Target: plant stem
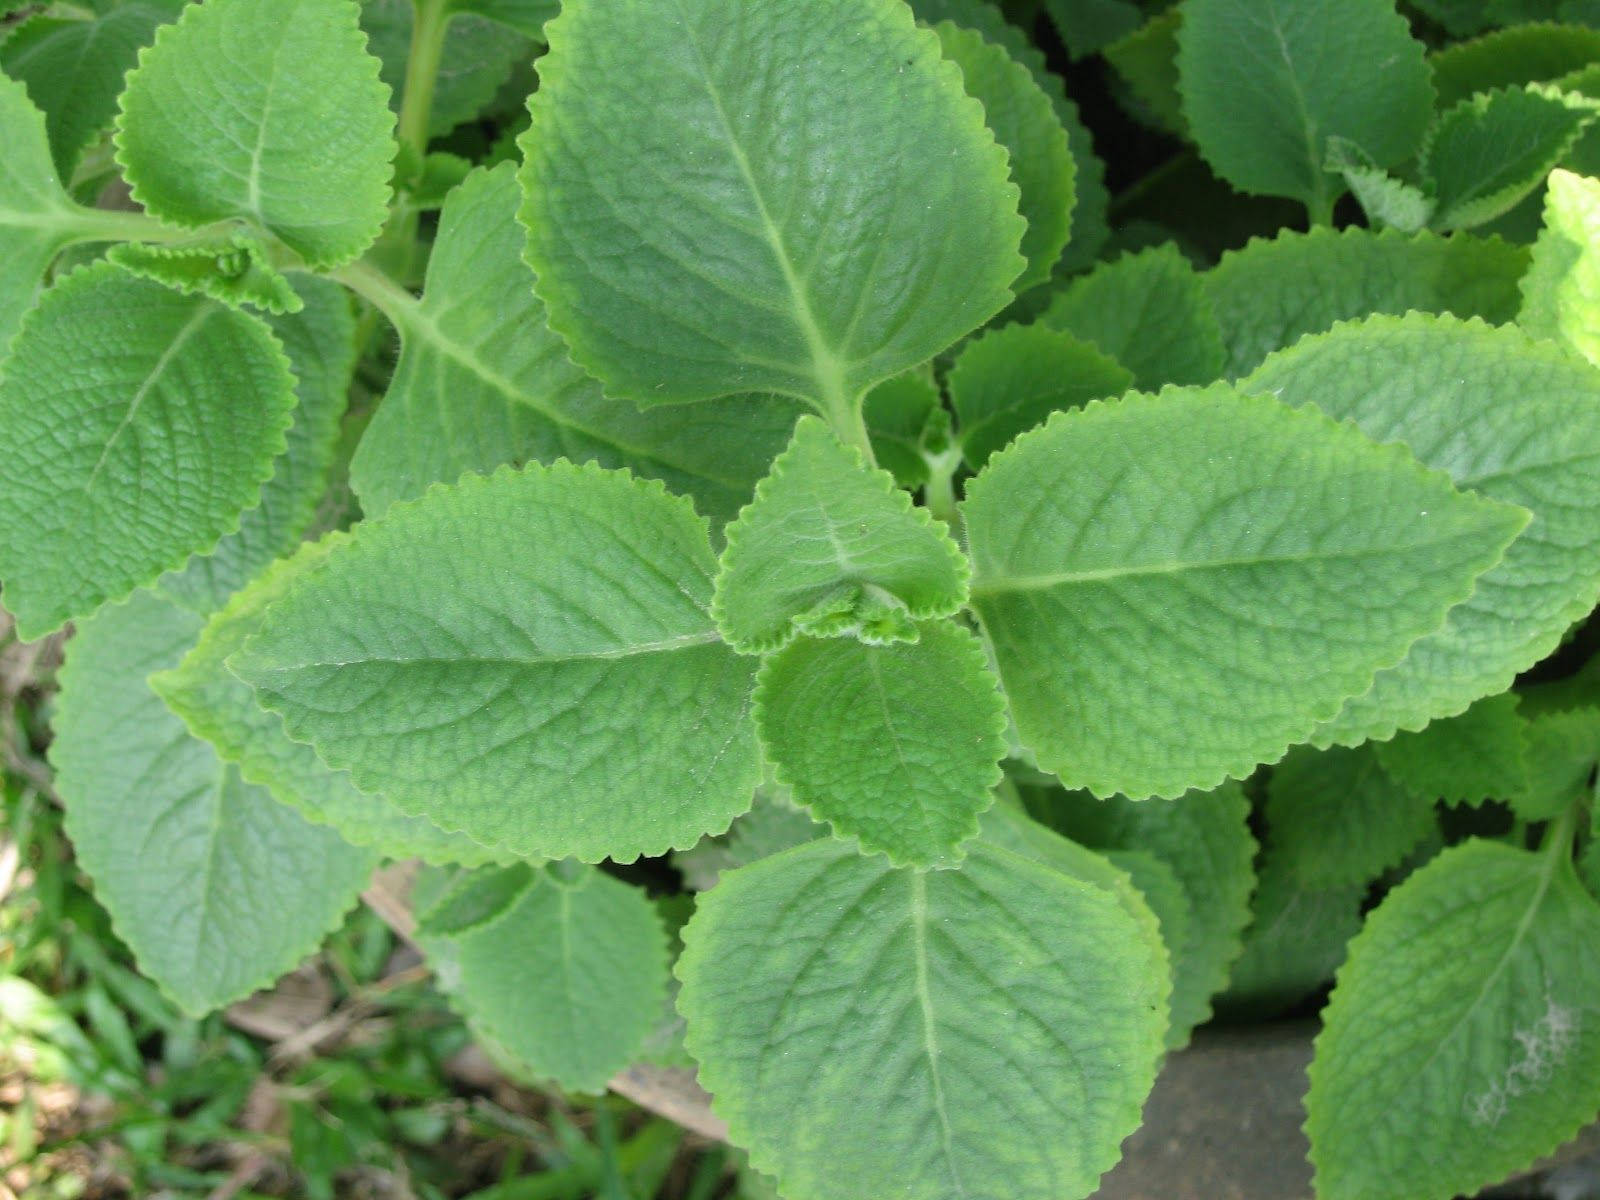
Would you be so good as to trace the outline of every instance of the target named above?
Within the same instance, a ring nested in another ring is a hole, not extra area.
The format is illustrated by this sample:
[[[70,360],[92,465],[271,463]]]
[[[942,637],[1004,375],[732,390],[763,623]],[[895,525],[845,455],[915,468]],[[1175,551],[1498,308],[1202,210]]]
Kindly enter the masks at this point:
[[[1313,199],[1306,202],[1310,227],[1314,228],[1323,227],[1332,228],[1334,223],[1333,219],[1336,196],[1320,190]]]
[[[418,168],[426,153],[433,101],[450,12],[448,0],[415,0],[413,28],[402,93],[402,102],[397,134],[403,157],[408,151]]]
[[[860,450],[867,465],[874,468],[877,464],[869,433],[864,419],[862,397],[851,398],[843,388],[831,392],[820,411],[841,441]]]
[[[1582,800],[1573,802],[1557,819],[1546,825],[1539,848],[1541,854],[1554,859],[1570,858],[1578,824],[1578,817],[1583,808]]]
[[[61,226],[70,233],[70,241],[75,244],[102,242],[123,242],[134,241],[168,243],[188,240],[204,236],[205,230],[170,227],[143,212],[119,211],[74,206],[63,214]]]
[[[344,285],[368,302],[381,313],[398,329],[404,329],[414,318],[419,302],[413,295],[381,271],[366,262],[358,262],[346,265],[331,273],[330,278]]]
[[[929,478],[924,487],[924,503],[932,514],[946,523],[954,530],[960,531],[961,521],[954,486],[954,478],[962,459],[960,446],[953,444],[937,455],[924,452],[924,457],[929,469]]]

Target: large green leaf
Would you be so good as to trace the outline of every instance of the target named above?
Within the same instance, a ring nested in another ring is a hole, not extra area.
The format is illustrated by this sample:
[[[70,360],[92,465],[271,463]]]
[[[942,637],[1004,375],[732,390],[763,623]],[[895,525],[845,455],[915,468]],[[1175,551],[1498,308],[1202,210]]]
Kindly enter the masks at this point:
[[[991,638],[1017,730],[1043,768],[1099,795],[1174,796],[1244,774],[1302,740],[1461,602],[1529,519],[1524,510],[1455,492],[1445,475],[1424,470],[1400,447],[1376,447],[1353,428],[1217,385],[1126,398],[1059,415],[997,455],[969,486],[963,508],[974,564],[972,602]]]
[[[415,498],[434,482],[453,482],[468,470],[484,472],[508,462],[570,460],[631,469],[693,496],[701,511],[720,520],[731,519],[789,437],[797,412],[792,401],[745,397],[645,411],[602,395],[599,384],[572,365],[533,291],[534,277],[520,259],[523,235],[514,218],[519,196],[511,165],[471,175],[445,202],[421,303],[396,290],[386,294],[385,311],[401,334],[402,353],[387,394],[361,441],[352,465],[352,481],[369,515],[380,514],[397,500]]]
[[[11,460],[0,481],[0,578],[22,637],[37,637],[126,595],[237,528],[241,511],[256,503],[290,425],[294,382],[278,342],[263,322],[202,296],[185,296],[106,263],[83,268],[51,289],[25,322],[0,379],[0,424],[7,432]]]
[[[1226,376],[1234,379],[1256,368],[1270,352],[1291,345],[1305,335],[1325,332],[1338,322],[1381,313],[1401,315],[1412,310],[1481,318],[1497,325],[1515,319],[1520,301],[1518,283],[1529,262],[1527,249],[1501,241],[1459,234],[1446,238],[1428,232],[1409,237],[1399,232],[1351,228],[1338,232],[1320,229],[1307,234],[1285,232],[1224,255],[1217,267],[1203,276],[1207,294],[1221,327],[1227,354]]]
[[[782,647],[799,631],[825,636],[851,632],[877,640],[915,638],[911,621],[950,616],[966,601],[969,567],[944,525],[912,503],[887,471],[866,468],[859,453],[841,444],[823,421],[810,415],[799,422],[793,440],[758,487],[755,499],[726,530],[727,543],[717,577],[713,612],[724,637],[742,653],[765,653]]]
[[[975,843],[959,870],[917,872],[824,840],[723,875],[684,932],[679,1007],[688,1020],[687,1044],[733,1138],[792,1200],[891,1195],[916,1200],[1001,1194],[1016,1200],[1066,1200],[1087,1195],[1117,1158],[1119,1143],[1136,1125],[1160,1052],[1168,978],[1159,936],[1132,916],[1116,894],[985,843]]]
[[[164,220],[184,226],[203,226],[232,218],[254,220],[316,267],[330,267],[357,257],[375,239],[387,216],[394,125],[377,60],[366,52],[356,0],[209,0],[187,6],[177,23],[163,27],[128,79],[117,124],[118,157],[135,199]]]
[[[1574,25],[1539,23],[1496,30],[1474,40],[1450,44],[1429,56],[1441,112],[1479,93],[1502,88],[1555,80],[1600,60],[1600,31]]]
[[[1006,750],[1004,704],[980,643],[971,633],[950,621],[920,625],[918,641],[875,646],[852,639],[798,639],[765,662],[756,694],[757,721],[765,751],[778,777],[817,818],[827,820],[839,835],[858,838],[864,850],[885,852],[895,864],[923,866],[959,860],[959,845],[978,832],[977,814],[989,806]]]
[[[654,907],[642,891],[592,868],[545,868],[500,913],[452,935],[437,934],[426,919],[418,931],[425,950],[442,936],[449,944],[449,961],[440,974],[458,1009],[527,1075],[553,1080],[570,1091],[597,1092],[638,1053],[664,1006],[668,979],[666,934]]]
[[[1348,744],[1420,728],[1432,719],[1458,714],[1477,699],[1506,689],[1516,675],[1552,651],[1570,624],[1594,607],[1600,586],[1600,372],[1557,347],[1534,342],[1517,330],[1416,314],[1404,318],[1376,317],[1308,339],[1270,359],[1239,386],[1276,395],[1287,404],[1315,404],[1335,420],[1352,422],[1375,441],[1404,444],[1426,465],[1449,474],[1460,488],[1526,509],[1533,519],[1494,569],[1481,577],[1470,598],[1450,612],[1442,628],[1425,638],[1317,732],[1317,742]]]
[[[1600,182],[1562,169],[1551,174],[1544,204],[1544,226],[1533,248],[1531,266],[1522,280],[1523,306],[1517,322],[1532,336],[1557,340],[1600,367]]]
[[[1316,1044],[1307,1109],[1318,1196],[1338,1200],[1397,1196],[1433,1200],[1476,1191],[1554,1150],[1594,1118],[1600,1097],[1600,909],[1578,881],[1564,839],[1540,855],[1476,840],[1446,852],[1390,893],[1351,945]]]
[[[191,737],[146,683],[148,674],[174,665],[198,634],[203,617],[148,590],[83,622],[68,649],[51,753],[78,863],[87,871],[122,940],[133,950],[141,968],[188,1012],[199,1015],[248,994],[291,969],[339,923],[368,877],[375,856],[343,843],[333,831],[311,825],[219,760],[207,744]]]
[[[1392,0],[1188,0],[1178,35],[1180,79],[1186,118],[1203,155],[1220,176],[1242,191],[1290,197],[1304,202],[1317,217],[1327,219],[1340,187],[1325,167],[1328,139],[1339,136],[1358,144],[1380,167],[1401,163],[1417,151],[1432,114],[1434,93],[1422,43],[1414,40]]]
[[[1373,754],[1384,770],[1404,787],[1427,800],[1440,799],[1447,803],[1476,805],[1490,799],[1511,800],[1528,790],[1531,747],[1527,722],[1518,713],[1518,697],[1508,692],[1478,701],[1459,715],[1434,721],[1418,732],[1401,732],[1391,740],[1377,745]]]
[[[844,415],[870,385],[926,360],[1005,306],[1024,263],[1017,250],[1023,231],[1006,157],[932,32],[918,28],[902,0],[818,0],[801,8],[783,0],[571,0],[545,30],[550,41],[523,146],[528,254],[555,327],[612,394],[651,404],[761,391],[793,395]],[[664,174],[664,163],[694,165]]]
[[[722,646],[708,612],[714,563],[706,529],[687,502],[621,473],[562,463],[462,478],[363,526],[270,610],[262,629],[229,663],[285,721],[290,737],[313,744],[324,761],[415,816],[523,856],[630,859],[692,844],[703,833],[720,831],[749,804],[758,775],[755,736],[746,711],[754,664]]]

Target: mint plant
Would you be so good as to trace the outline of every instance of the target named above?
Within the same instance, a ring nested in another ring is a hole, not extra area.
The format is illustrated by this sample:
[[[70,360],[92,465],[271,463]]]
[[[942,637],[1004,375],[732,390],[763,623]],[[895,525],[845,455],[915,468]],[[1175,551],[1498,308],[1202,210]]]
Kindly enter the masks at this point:
[[[789,1200],[1088,1197],[1117,1160],[1163,1061],[1213,1017],[1261,1020],[1326,1002],[1306,1104],[1317,1195],[1333,1200],[1470,1193],[1551,1152],[1600,1112],[1600,671],[1592,613],[1600,594],[1600,29],[1498,1],[1238,0],[1017,4],[948,0],[97,0],[19,13],[0,47],[0,420],[12,452],[0,480],[0,596],[24,639],[71,628],[51,751],[77,857],[144,970],[188,1012],[207,1013],[270,983],[319,945],[384,859],[420,859],[417,941],[463,1015],[509,1070],[594,1091],[638,1058],[695,1066],[732,1138]],[[1074,94],[1077,58],[1102,55],[1120,101],[1178,154],[1113,201]]]

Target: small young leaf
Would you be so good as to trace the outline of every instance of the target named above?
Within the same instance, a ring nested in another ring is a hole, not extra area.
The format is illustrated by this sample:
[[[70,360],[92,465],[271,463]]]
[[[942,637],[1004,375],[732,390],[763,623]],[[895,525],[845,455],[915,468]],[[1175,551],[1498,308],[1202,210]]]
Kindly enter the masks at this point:
[[[980,841],[958,869],[920,873],[824,840],[730,873],[700,899],[678,967],[688,1046],[732,1136],[793,1200],[862,1195],[944,1200],[1004,1180],[1005,1194],[1024,1200],[1086,1196],[1117,1158],[1120,1141],[1136,1124],[1159,1057],[1169,979],[1159,936],[1136,921],[1115,894]]]
[[[355,0],[289,0],[271,5],[252,0],[209,0],[187,6],[177,23],[162,28],[127,80],[117,124],[118,157],[135,199],[155,215],[174,224],[197,227],[232,218],[247,218],[282,240],[315,268],[331,267],[359,256],[376,237],[386,217],[394,127],[377,61],[366,52]]]
[[[1023,231],[1005,152],[983,125],[981,106],[963,92],[960,69],[942,60],[936,35],[918,27],[901,0],[818,0],[800,10],[787,0],[570,0],[546,29],[550,41],[523,146],[527,253],[555,328],[571,344],[574,358],[616,395],[648,405],[759,391],[791,395],[842,412],[873,384],[927,360],[1005,306],[1024,263],[1017,250]],[[659,178],[663,160],[695,164],[664,187],[640,182]]]
[[[886,471],[866,469],[859,452],[842,445],[821,419],[805,416],[797,426],[793,440],[758,487],[755,499],[725,531],[727,541],[717,577],[713,613],[725,639],[743,654],[766,653],[780,648],[801,630],[823,636],[853,633],[871,639],[915,639],[913,621],[950,616],[966,600],[969,566],[944,525],[913,504]]]
[[[1133,386],[1133,374],[1094,345],[1044,325],[1013,325],[994,329],[966,344],[947,377],[951,399],[959,420],[959,439],[963,457],[973,469],[980,469],[994,453],[1056,412],[1080,407],[1090,400],[1119,395]]]
[[[24,638],[38,637],[131,592],[237,528],[241,511],[256,503],[290,426],[294,381],[278,342],[262,321],[204,297],[186,296],[103,263],[80,270],[53,287],[24,323],[0,381],[0,423],[10,440],[11,466],[0,478],[0,578],[5,580],[5,600]]]
[[[754,664],[721,645],[708,612],[714,565],[706,529],[687,502],[621,473],[561,463],[462,479],[363,525],[271,609],[261,630],[228,663],[258,690],[258,700],[283,715],[290,737],[311,743],[330,766],[350,772],[358,789],[383,795],[408,813],[521,856],[631,859],[693,844],[703,833],[719,831],[749,805],[758,776],[755,736],[747,711]]]
[[[1600,372],[1557,347],[1534,342],[1516,329],[1414,314],[1405,318],[1375,317],[1308,339],[1274,356],[1240,385],[1242,389],[1273,394],[1289,405],[1315,404],[1335,420],[1353,422],[1374,441],[1404,444],[1425,463],[1478,495],[1522,507],[1534,517],[1497,566],[1479,579],[1471,597],[1450,612],[1442,627],[1411,647],[1404,658],[1378,675],[1370,692],[1350,700],[1316,735],[1317,744],[1356,744],[1460,713],[1473,701],[1505,690],[1517,675],[1553,650],[1568,627],[1594,606],[1600,587],[1600,463]]]
[[[1447,45],[1430,56],[1439,109],[1442,113],[1478,94],[1499,89],[1555,80],[1600,60],[1600,30],[1543,22],[1496,30],[1474,40]]]
[[[1377,447],[1353,429],[1218,385],[1204,390],[1169,389],[1058,415],[999,454],[969,486],[963,508],[974,561],[973,603],[991,639],[1017,728],[1042,768],[1100,795],[1167,796],[1212,786],[1279,756],[1371,683],[1374,673],[1442,621],[1529,520],[1525,510],[1457,493],[1442,474],[1423,470],[1402,447]],[[1139,662],[1163,664],[1159,672],[1130,669]]]
[[[1514,319],[1520,303],[1518,283],[1529,262],[1527,249],[1495,239],[1459,234],[1446,238],[1428,232],[1409,237],[1391,229],[1379,233],[1352,227],[1339,232],[1319,228],[1308,234],[1285,232],[1270,240],[1256,239],[1242,250],[1225,254],[1217,267],[1202,276],[1209,301],[1220,325],[1227,354],[1226,378],[1238,378],[1256,368],[1272,351],[1292,345],[1306,335],[1326,332],[1338,322],[1379,314],[1401,315],[1412,310],[1483,319],[1497,325]]]
[[[1559,1147],[1595,1116],[1600,1093],[1600,908],[1579,884],[1563,845],[1538,855],[1498,844],[1475,841],[1446,851],[1389,894],[1351,945],[1317,1039],[1306,1110],[1318,1195],[1334,1200],[1397,1195],[1440,1200],[1479,1189]]]
[[[1524,302],[1517,323],[1533,336],[1561,342],[1600,367],[1600,182],[1561,169],[1551,173],[1544,205],[1544,226],[1533,248],[1531,266],[1520,283]]]
[[[1377,744],[1374,752],[1384,771],[1414,794],[1450,804],[1476,805],[1490,799],[1509,799],[1524,794],[1529,784],[1530,748],[1526,721],[1518,714],[1518,698],[1508,692],[1478,701],[1458,716],[1433,721],[1420,731],[1399,733],[1390,741]]]
[[[1361,205],[1371,224],[1377,228],[1393,228],[1405,233],[1413,233],[1426,227],[1434,214],[1437,202],[1420,188],[1390,175],[1376,164],[1358,147],[1342,138],[1330,138],[1327,160],[1328,169],[1340,173],[1349,189]]]
[[[455,937],[500,919],[539,880],[535,869],[525,862],[520,862],[506,866],[468,873],[425,908],[418,908],[418,936],[423,940],[436,937]]]
[[[1422,44],[1413,39],[1392,0],[1187,0],[1179,35],[1179,69],[1186,117],[1202,153],[1218,174],[1240,190],[1302,200],[1318,216],[1328,216],[1339,186],[1325,169],[1328,138],[1338,136],[1358,144],[1381,167],[1407,160],[1418,149],[1431,116],[1434,94]]]
[[[1059,294],[1039,321],[1094,343],[1107,355],[1133,372],[1135,385],[1152,391],[1167,383],[1208,384],[1222,373],[1223,353],[1219,330],[1207,303],[1199,276],[1173,244],[1169,244],[1101,265]]]
[[[178,245],[129,243],[112,246],[106,257],[134,275],[156,281],[187,294],[207,296],[236,307],[246,304],[273,314],[298,312],[303,303],[285,276],[272,266],[260,241],[247,235],[237,234]]]
[[[864,850],[885,853],[897,865],[927,866],[958,861],[960,844],[978,832],[977,815],[991,804],[1006,749],[1004,704],[977,638],[951,621],[921,624],[917,642],[873,646],[851,639],[798,639],[764,663],[756,694],[757,726],[778,778],[819,819],[828,821],[838,835],[858,838]]]

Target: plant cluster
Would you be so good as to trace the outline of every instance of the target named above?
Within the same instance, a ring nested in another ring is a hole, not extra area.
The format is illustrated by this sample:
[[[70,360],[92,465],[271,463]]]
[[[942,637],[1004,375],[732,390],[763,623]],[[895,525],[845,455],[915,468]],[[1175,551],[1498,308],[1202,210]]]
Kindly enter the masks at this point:
[[[1160,1066],[1217,1009],[1262,1017],[1296,1006],[1338,972],[1311,1067],[1307,1127],[1320,1198],[1438,1200],[1491,1183],[1560,1145],[1600,1110],[1600,847],[1591,787],[1600,751],[1600,668],[1587,618],[1600,596],[1600,16],[1587,0],[1118,0],[911,0],[565,0],[100,0],[30,15],[0,47],[0,429],[0,580],[23,637],[73,624],[51,748],[75,852],[144,972],[190,1013],[208,1012],[277,978],[337,926],[382,858],[422,858],[420,942],[476,1034],[521,1072],[591,1092],[640,1055],[695,1064],[732,1136],[789,1200],[1084,1197],[1116,1161]],[[1178,153],[1110,204],[1104,165],[1061,75],[1062,47]],[[695,903],[645,892],[639,860],[678,870]]]

